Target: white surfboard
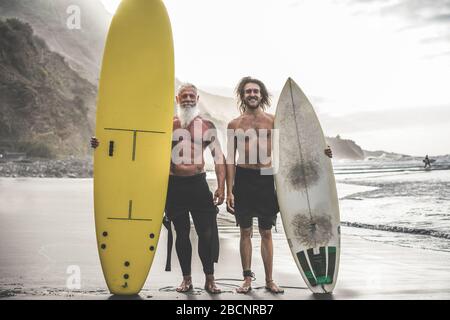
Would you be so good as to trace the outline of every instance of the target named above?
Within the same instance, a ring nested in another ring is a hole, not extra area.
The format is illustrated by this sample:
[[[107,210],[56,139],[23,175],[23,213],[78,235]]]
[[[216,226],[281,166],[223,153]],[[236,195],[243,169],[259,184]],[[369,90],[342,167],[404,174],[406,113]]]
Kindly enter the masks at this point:
[[[338,201],[335,180],[331,160],[325,155],[324,151],[327,147],[321,127],[312,105],[297,84],[289,77],[282,91],[277,107],[275,121],[276,137],[274,141],[274,150],[275,180],[280,211],[286,236],[295,261],[305,282],[314,293],[331,293],[335,287],[338,271],[340,252],[340,222]]]

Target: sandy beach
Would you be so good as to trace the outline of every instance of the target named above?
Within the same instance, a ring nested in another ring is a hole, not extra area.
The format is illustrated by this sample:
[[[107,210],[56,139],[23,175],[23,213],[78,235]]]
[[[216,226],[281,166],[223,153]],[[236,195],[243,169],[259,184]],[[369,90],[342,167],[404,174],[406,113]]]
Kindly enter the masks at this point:
[[[0,178],[0,299],[119,299],[108,292],[102,273],[96,247],[91,179],[62,179]],[[358,228],[342,227],[342,252],[338,281],[334,294],[325,299],[450,299],[450,252],[411,248],[370,240],[367,232]],[[224,292],[219,295],[210,295],[202,289],[204,280],[198,255],[195,231],[191,229],[191,238],[193,245],[193,280],[195,288],[193,292],[183,295],[174,291],[181,280],[181,273],[175,251],[172,256],[172,272],[165,272],[167,231],[162,229],[156,256],[144,289],[133,299],[164,300],[192,300],[267,299],[298,300],[319,299],[307,289],[292,258],[279,221],[277,227],[278,231],[273,234],[275,251],[274,260],[274,279],[285,288],[285,294],[273,295],[264,289],[264,272],[260,255],[260,242],[257,228],[254,229],[253,271],[256,275],[253,292],[246,295],[237,294],[234,289],[240,284],[241,274],[239,251],[239,232],[233,221],[233,217],[226,213],[222,205],[219,217],[219,228],[221,248],[219,262],[216,266],[217,282]],[[372,188],[338,183],[339,198]],[[67,285],[73,270],[80,270],[80,288],[69,289]]]

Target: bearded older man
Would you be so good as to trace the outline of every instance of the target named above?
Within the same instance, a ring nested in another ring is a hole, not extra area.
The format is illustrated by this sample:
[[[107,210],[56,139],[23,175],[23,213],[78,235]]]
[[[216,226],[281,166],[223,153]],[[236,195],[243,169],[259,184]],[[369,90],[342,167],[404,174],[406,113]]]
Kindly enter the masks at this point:
[[[177,114],[173,120],[173,131],[172,154],[166,204],[165,209],[166,216],[174,225],[176,233],[176,239],[175,246],[183,277],[182,283],[176,288],[176,292],[190,292],[193,288],[191,270],[192,247],[190,240],[190,212],[198,237],[198,251],[205,276],[205,291],[215,294],[222,291],[215,285],[214,270],[214,262],[218,261],[219,244],[216,218],[218,211],[217,206],[224,202],[225,190],[225,162],[214,124],[200,116],[198,105],[199,97],[197,88],[193,84],[185,83],[180,86],[176,97],[177,107]],[[215,163],[215,170],[218,186],[213,196],[209,189],[206,179],[204,155],[205,148],[209,148]],[[96,148],[99,142],[94,136],[91,140],[91,147]]]

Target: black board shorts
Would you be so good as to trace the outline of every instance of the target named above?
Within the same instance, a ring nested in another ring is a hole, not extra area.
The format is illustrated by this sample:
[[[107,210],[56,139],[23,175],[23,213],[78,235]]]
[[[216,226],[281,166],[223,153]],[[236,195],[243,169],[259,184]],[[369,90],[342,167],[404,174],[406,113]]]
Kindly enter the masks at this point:
[[[237,166],[236,171],[233,192],[235,204],[234,208],[235,212],[236,224],[243,228],[248,228],[252,226],[254,217],[258,217],[258,227],[264,230],[269,230],[276,225],[276,220],[279,209],[278,203],[276,195],[273,175],[267,175],[261,174],[261,169],[248,169]]]

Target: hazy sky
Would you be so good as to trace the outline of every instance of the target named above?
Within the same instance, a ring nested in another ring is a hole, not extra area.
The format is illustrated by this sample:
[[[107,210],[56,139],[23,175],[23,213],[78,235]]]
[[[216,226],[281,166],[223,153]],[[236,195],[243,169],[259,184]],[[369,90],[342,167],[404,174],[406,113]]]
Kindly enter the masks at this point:
[[[224,92],[230,92],[242,76],[250,75],[260,78],[276,94],[280,91],[287,77],[291,76],[310,98],[319,114],[325,133],[332,136],[337,134],[354,140],[365,149],[374,150],[380,149],[416,155],[450,153],[450,0],[212,0],[165,0],[172,23],[176,54],[176,76],[182,80],[187,80],[205,88],[218,87]],[[101,0],[112,13],[120,0]]]

